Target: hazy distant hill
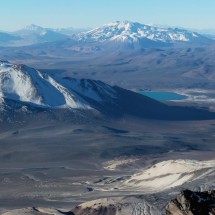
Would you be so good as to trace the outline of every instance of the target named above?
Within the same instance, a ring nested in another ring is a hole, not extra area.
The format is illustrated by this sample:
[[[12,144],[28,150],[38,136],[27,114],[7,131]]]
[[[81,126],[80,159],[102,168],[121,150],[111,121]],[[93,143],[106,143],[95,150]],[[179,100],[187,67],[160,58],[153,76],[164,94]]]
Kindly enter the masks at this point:
[[[66,28],[53,29],[51,28],[44,28],[40,26],[32,24],[30,25],[25,27],[25,28],[18,30],[14,32],[8,33],[1,32],[0,35],[0,46],[23,46],[42,43],[49,42],[60,41],[68,38],[73,36],[73,35],[81,32],[87,30],[87,29]]]
[[[14,32],[8,33],[7,37],[9,42],[10,37],[14,37],[18,36],[21,37],[21,42],[19,37],[17,40],[12,43],[5,44],[3,40],[0,39],[0,45],[5,46],[16,46],[29,45],[47,42],[51,42],[63,40],[69,37],[71,37],[78,42],[84,42],[86,45],[93,42],[95,43],[114,42],[128,44],[134,46],[148,47],[161,46],[170,46],[170,44],[181,42],[197,43],[201,43],[206,44],[210,43],[210,39],[199,34],[195,32],[189,31],[184,29],[174,28],[164,28],[153,26],[146,25],[134,22],[126,21],[116,21],[91,30],[87,29],[63,28],[54,29],[50,28],[45,28],[32,24],[24,28]]]

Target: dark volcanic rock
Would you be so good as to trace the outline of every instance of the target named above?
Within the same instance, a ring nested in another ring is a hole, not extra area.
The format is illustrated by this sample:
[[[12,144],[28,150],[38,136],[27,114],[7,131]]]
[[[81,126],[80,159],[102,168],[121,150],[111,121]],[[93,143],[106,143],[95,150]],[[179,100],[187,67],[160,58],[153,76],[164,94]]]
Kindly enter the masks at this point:
[[[215,191],[195,192],[189,190],[185,190],[178,195],[177,198],[172,200],[166,207],[166,214],[169,215],[214,215],[215,213]]]

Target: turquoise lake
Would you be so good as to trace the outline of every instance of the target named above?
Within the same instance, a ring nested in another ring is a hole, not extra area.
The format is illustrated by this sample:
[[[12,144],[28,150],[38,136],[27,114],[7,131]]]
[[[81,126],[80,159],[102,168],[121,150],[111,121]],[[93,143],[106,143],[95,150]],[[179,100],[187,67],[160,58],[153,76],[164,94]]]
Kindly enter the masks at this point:
[[[156,91],[158,92],[154,91],[143,91],[139,93],[141,93],[141,94],[149,97],[156,100],[160,101],[164,101],[179,100],[183,100],[187,98],[187,96],[172,92]]]

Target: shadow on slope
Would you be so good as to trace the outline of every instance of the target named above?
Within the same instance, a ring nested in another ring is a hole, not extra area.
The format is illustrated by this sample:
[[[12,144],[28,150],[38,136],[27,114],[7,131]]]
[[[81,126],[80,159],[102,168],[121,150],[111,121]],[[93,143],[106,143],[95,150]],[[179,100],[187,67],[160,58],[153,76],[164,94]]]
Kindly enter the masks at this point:
[[[105,115],[109,117],[120,118],[128,116],[136,117],[140,119],[166,120],[184,121],[191,120],[206,120],[215,119],[215,113],[208,110],[192,107],[173,106],[167,105],[150,98],[128,90],[115,86],[113,87],[117,92],[118,97],[112,101],[107,100],[103,104],[91,101],[91,103],[93,102],[95,108]]]

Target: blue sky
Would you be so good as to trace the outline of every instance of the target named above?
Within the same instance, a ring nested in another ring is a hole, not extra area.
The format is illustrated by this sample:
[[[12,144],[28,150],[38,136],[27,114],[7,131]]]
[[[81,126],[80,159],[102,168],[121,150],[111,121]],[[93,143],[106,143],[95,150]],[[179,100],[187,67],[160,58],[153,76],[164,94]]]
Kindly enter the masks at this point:
[[[5,30],[10,31],[22,28],[24,26],[31,24],[35,24],[47,27],[95,27],[110,22],[118,20],[128,20],[141,22],[147,24],[161,24],[165,25],[189,27],[202,29],[215,28],[215,0],[0,0],[0,30]]]

